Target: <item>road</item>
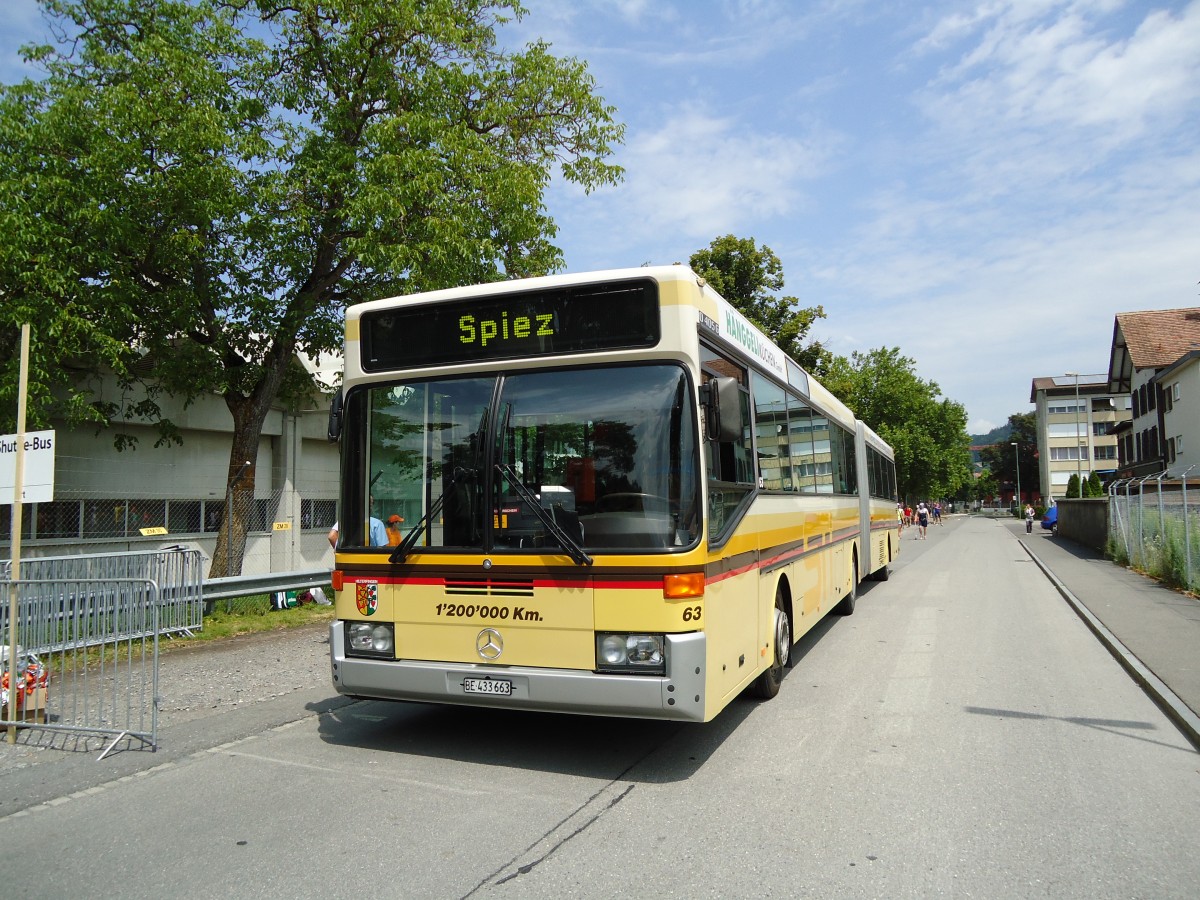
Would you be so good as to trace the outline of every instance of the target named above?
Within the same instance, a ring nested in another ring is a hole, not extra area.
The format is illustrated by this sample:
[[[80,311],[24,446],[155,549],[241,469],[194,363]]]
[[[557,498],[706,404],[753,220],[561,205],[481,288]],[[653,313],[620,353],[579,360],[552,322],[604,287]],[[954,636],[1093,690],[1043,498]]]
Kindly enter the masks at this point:
[[[5,796],[20,783],[49,798],[0,819],[0,892],[6,897],[56,897],[105,891],[128,897],[294,897],[537,898],[582,897],[1193,897],[1200,882],[1200,759],[1189,743],[1101,646],[1000,522],[953,518],[921,542],[906,536],[892,579],[864,589],[853,617],[827,620],[802,642],[779,697],[767,703],[739,700],[707,726],[365,703],[327,704],[212,747],[199,742],[185,754],[155,754],[165,762],[54,794],[56,762],[0,780]]]

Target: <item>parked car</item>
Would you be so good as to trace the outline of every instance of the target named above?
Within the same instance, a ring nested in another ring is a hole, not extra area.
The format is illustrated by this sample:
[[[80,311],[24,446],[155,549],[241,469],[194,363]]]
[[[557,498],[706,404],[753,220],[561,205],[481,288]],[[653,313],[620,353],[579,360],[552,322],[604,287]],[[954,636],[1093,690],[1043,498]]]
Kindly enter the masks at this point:
[[[1058,516],[1057,506],[1051,506],[1045,513],[1042,519],[1042,529],[1049,530],[1056,535],[1057,525],[1057,514]]]

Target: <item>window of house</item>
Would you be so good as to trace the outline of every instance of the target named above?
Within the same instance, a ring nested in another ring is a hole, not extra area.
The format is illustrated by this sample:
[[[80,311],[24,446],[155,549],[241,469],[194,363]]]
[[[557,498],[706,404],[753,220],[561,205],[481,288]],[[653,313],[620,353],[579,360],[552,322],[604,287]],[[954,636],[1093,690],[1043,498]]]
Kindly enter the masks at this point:
[[[1085,402],[1081,401],[1077,404],[1073,401],[1066,403],[1059,402],[1050,405],[1048,408],[1048,414],[1073,414],[1077,412],[1081,413],[1086,412]]]

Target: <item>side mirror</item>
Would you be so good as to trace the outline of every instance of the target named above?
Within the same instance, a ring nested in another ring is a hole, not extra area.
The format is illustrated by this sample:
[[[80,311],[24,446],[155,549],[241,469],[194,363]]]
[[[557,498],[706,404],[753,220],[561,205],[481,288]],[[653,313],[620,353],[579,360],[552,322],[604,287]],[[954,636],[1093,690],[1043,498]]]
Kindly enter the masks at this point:
[[[720,442],[734,442],[741,441],[743,437],[743,427],[740,400],[740,389],[736,378],[719,376],[712,379],[704,386],[702,394],[707,416],[708,439]]]
[[[328,422],[327,435],[329,442],[334,443],[338,442],[341,436],[343,421],[343,412],[344,400],[342,391],[339,389],[332,398]]]

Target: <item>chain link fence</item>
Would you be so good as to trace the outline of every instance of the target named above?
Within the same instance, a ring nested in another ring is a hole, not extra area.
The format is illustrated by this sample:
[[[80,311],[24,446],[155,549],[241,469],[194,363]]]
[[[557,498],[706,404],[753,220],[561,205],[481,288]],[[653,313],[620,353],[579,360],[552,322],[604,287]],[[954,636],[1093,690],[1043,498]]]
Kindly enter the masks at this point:
[[[1119,562],[1142,570],[1172,585],[1195,591],[1200,589],[1200,480],[1187,478],[1169,479],[1163,474],[1114,482],[1109,488],[1109,554]]]

